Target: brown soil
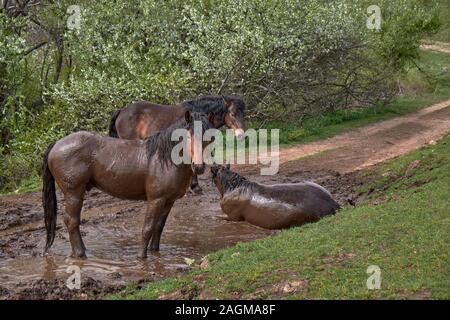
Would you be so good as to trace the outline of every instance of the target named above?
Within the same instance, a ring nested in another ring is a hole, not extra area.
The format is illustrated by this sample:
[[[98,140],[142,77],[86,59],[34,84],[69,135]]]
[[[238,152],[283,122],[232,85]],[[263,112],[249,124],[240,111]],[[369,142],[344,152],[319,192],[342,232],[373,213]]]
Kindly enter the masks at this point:
[[[450,43],[440,42],[434,41],[432,42],[424,42],[420,47],[422,50],[439,52],[444,53],[450,53]]]
[[[93,299],[115,291],[132,282],[138,286],[146,281],[150,281],[189,270],[186,258],[195,260],[197,265],[207,253],[241,242],[254,240],[275,233],[241,222],[226,221],[219,205],[219,194],[212,184],[209,175],[205,174],[200,180],[205,193],[200,196],[187,196],[177,202],[171,212],[162,237],[160,254],[151,255],[147,261],[139,261],[137,257],[140,241],[142,213],[146,203],[116,199],[94,189],[87,194],[82,215],[82,233],[88,249],[88,260],[76,260],[66,257],[71,252],[67,234],[58,217],[57,238],[49,256],[40,256],[45,240],[40,193],[17,196],[0,197],[0,299]],[[364,182],[360,170],[434,142],[450,131],[450,100],[432,106],[410,115],[381,122],[351,131],[326,140],[284,149],[280,153],[280,172],[274,176],[260,176],[258,167],[241,166],[234,168],[254,181],[265,183],[299,182],[303,180],[312,180],[326,187],[341,205],[358,205],[358,190]],[[66,288],[65,282],[69,275],[65,270],[72,265],[78,265],[82,271],[82,289],[73,291]],[[308,284],[297,280],[280,286],[281,291],[306,290]],[[59,208],[63,208],[62,197],[58,194]]]

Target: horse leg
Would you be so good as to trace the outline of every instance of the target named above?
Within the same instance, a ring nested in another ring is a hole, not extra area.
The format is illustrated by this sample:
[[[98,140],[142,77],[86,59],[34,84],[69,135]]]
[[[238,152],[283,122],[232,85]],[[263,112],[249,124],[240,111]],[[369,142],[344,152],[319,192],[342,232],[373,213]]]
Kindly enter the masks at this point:
[[[195,173],[192,177],[190,187],[190,191],[194,194],[198,195],[203,193],[203,191],[201,187],[199,185],[198,181],[198,177]]]
[[[164,207],[162,211],[160,211],[160,213],[155,216],[152,222],[152,237],[150,246],[150,250],[153,251],[159,251],[160,240],[162,232],[164,228],[167,218],[172,207],[174,203],[175,202],[167,202]]]
[[[68,231],[72,250],[71,256],[75,258],[86,258],[85,251],[86,250],[81,236],[80,229],[81,211],[83,203],[83,199],[85,190],[84,186],[74,190],[67,191],[64,193],[65,203],[65,209],[64,222]]]
[[[149,202],[148,205],[144,220],[144,224],[142,232],[142,249],[141,253],[139,257],[143,259],[147,258],[147,251],[148,245],[152,236],[153,226],[155,219],[157,215],[164,207],[164,200],[154,200],[156,201]]]

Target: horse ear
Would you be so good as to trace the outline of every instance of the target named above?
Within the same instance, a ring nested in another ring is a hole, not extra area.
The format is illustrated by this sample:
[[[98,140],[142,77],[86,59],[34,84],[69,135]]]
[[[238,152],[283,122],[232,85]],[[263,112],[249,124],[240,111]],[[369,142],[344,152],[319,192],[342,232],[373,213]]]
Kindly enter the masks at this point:
[[[209,112],[208,115],[208,121],[212,124],[214,124],[214,114],[213,112]]]
[[[218,165],[214,163],[210,168],[211,172],[214,176],[217,174],[219,167]]]
[[[188,110],[186,110],[185,115],[185,119],[187,123],[191,123],[192,121],[192,116],[190,111]]]

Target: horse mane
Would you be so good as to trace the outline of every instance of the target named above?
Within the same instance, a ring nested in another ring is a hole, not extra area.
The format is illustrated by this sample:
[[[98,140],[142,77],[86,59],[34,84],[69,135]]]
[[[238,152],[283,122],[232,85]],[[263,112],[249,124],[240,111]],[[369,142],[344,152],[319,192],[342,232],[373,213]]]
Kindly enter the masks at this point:
[[[252,183],[251,181],[235,172],[232,171],[228,169],[224,169],[223,171],[222,169],[222,174],[220,177],[224,187],[224,191],[227,192],[232,191],[237,188],[242,187],[249,188]]]
[[[203,96],[198,99],[183,102],[182,105],[194,112],[202,112],[206,113],[213,112],[215,117],[222,119],[227,111],[226,104],[232,102],[240,111],[244,112],[245,108],[245,104],[241,98],[234,96],[213,96],[209,95],[207,96]]]
[[[181,142],[179,141],[172,141],[171,137],[174,130],[179,129],[193,129],[194,121],[202,121],[202,134],[208,129],[212,127],[205,114],[194,112],[191,113],[193,119],[192,123],[188,123],[184,118],[179,120],[172,125],[167,128],[160,131],[148,137],[144,141],[146,148],[148,159],[152,158],[153,156],[157,155],[159,160],[160,160],[161,164],[166,165],[170,164],[172,162],[171,157],[172,150],[174,146]]]

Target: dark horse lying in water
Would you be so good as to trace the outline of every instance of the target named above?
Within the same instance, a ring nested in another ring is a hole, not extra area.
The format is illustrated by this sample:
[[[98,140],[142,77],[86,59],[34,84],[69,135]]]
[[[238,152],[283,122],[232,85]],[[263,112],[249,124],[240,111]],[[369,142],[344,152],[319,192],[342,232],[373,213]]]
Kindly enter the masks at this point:
[[[188,101],[178,105],[159,105],[144,101],[134,102],[115,112],[112,118],[109,128],[109,136],[128,140],[143,139],[159,131],[168,127],[183,117],[186,110],[195,112],[214,113],[214,120],[213,127],[219,128],[225,125],[229,128],[233,129],[235,134],[238,139],[244,139],[244,120],[245,104],[240,98],[232,96],[206,96],[196,100]],[[198,184],[198,180],[196,175],[194,175],[191,186],[191,190],[195,193],[201,193],[202,190]]]
[[[213,180],[222,196],[221,205],[222,210],[227,214],[229,219],[233,221],[245,221],[258,226],[269,229],[278,229],[301,225],[308,222],[313,222],[318,220],[324,216],[334,214],[339,207],[327,190],[317,184],[310,182],[271,185],[267,186],[250,181],[236,173],[229,170],[229,166],[226,167],[214,165],[211,169]]]
[[[212,127],[213,116],[210,114],[209,122],[204,113],[192,113],[186,110],[185,117],[166,129],[144,140],[123,140],[110,138],[87,132],[78,132],[61,139],[49,147],[44,157],[43,191],[43,203],[47,233],[46,252],[52,244],[55,236],[57,211],[55,180],[65,197],[65,210],[64,221],[68,230],[73,257],[85,257],[85,247],[80,232],[80,216],[85,192],[95,187],[115,197],[134,200],[146,200],[148,205],[143,228],[143,243],[141,257],[146,257],[148,245],[151,239],[150,250],[159,251],[160,238],[168,215],[175,201],[185,195],[193,174],[202,174],[204,169],[202,154],[205,143],[196,141],[193,132],[194,121],[201,121],[203,132]],[[181,142],[171,140],[172,132],[177,129],[187,129],[187,142],[190,146],[190,163],[173,164],[171,155],[173,147]]]

